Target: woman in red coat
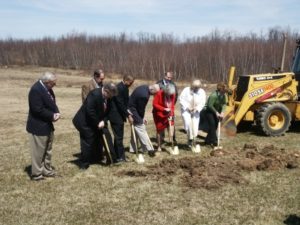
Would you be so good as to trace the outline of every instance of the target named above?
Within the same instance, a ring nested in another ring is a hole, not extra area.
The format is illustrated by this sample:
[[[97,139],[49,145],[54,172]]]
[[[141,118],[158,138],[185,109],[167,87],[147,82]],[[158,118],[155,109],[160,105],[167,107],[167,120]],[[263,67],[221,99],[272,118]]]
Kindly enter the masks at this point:
[[[161,151],[162,133],[164,129],[169,127],[169,122],[173,127],[174,123],[174,119],[175,99],[175,86],[172,84],[168,84],[162,89],[158,92],[156,94],[153,99],[153,117],[157,132],[157,137],[158,151]]]

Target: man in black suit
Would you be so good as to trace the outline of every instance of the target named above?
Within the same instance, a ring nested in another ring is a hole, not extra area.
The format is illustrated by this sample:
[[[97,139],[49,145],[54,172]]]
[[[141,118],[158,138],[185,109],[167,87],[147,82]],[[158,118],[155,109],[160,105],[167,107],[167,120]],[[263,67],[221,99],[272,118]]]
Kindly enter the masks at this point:
[[[102,143],[106,150],[107,165],[111,163],[116,162],[116,156],[113,148],[112,139],[108,129],[106,121],[110,108],[111,101],[110,100],[113,96],[117,95],[117,87],[112,83],[106,83],[102,88],[98,88],[91,91],[88,95],[86,99],[81,107],[78,111],[73,119],[73,123],[76,128],[80,134],[81,156],[81,169],[87,169],[92,161],[92,154],[95,141],[100,135]]]
[[[151,95],[155,95],[160,89],[158,84],[154,84],[152,85],[143,85],[139,86],[134,90],[130,96],[128,104],[128,111],[132,117],[133,119],[133,123],[134,130],[136,134],[137,140],[140,141],[143,151],[148,151],[148,153],[150,157],[154,157],[155,155],[154,151],[153,146],[149,137],[146,129],[147,121],[144,117],[145,116],[145,112],[148,101]],[[133,134],[131,135],[130,148],[130,152],[134,152],[138,150],[136,149],[137,147],[135,142],[134,144]]]
[[[45,179],[43,177],[55,177],[55,172],[51,165],[52,145],[54,137],[54,129],[53,122],[55,122],[60,118],[60,114],[57,106],[55,101],[55,97],[54,93],[52,89],[56,84],[57,78],[55,74],[49,72],[45,72],[39,80],[31,87],[28,98],[29,102],[29,112],[28,116],[26,129],[28,133],[30,133],[29,137],[30,141],[31,151],[32,164],[31,169],[31,179],[36,181]]]
[[[126,161],[124,147],[123,143],[124,131],[124,124],[128,118],[129,122],[133,121],[131,116],[128,112],[127,110],[129,98],[129,87],[133,84],[134,80],[133,76],[128,75],[124,75],[123,79],[117,86],[118,91],[118,95],[112,98],[111,104],[111,108],[108,116],[114,136],[114,148],[117,156],[117,160],[118,162],[122,162]]]

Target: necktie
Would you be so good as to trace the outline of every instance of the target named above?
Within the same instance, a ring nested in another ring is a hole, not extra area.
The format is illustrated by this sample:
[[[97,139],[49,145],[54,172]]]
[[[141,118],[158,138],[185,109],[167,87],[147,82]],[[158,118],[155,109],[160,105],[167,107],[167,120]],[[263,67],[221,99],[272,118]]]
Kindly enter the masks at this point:
[[[50,92],[49,90],[48,93],[52,101],[54,101],[54,98]]]

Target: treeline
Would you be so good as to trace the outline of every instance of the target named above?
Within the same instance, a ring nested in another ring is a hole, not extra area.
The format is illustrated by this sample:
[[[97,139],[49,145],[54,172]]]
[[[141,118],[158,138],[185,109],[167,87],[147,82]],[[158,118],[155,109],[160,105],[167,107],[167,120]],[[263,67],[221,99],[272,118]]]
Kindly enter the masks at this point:
[[[107,36],[93,36],[82,33],[74,33],[56,38],[46,37],[42,39],[24,40],[9,38],[0,41],[0,66],[19,65],[29,65],[75,69],[91,70],[101,66],[108,72],[133,75],[140,78],[159,79],[165,70],[175,70],[176,80],[189,80],[196,77],[209,81],[226,81],[228,70],[231,65],[237,66],[237,74],[248,74],[272,72],[272,67],[279,67],[281,63],[283,44],[283,34],[287,34],[286,61],[284,71],[288,71],[292,62],[292,58],[296,44],[295,42],[299,35],[298,32],[292,32],[288,29],[272,28],[266,33],[257,34],[252,33],[242,36],[215,30],[206,36],[189,38],[182,40],[171,34],[154,35],[147,33],[139,33],[134,37],[125,33]]]

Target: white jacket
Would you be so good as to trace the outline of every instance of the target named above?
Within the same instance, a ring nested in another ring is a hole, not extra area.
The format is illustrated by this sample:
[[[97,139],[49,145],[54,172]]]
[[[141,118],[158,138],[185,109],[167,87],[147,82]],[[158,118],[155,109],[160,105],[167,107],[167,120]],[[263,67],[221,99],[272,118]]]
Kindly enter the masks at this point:
[[[187,87],[183,89],[179,97],[180,107],[181,105],[181,110],[184,111],[189,110],[187,109],[192,108],[199,112],[202,110],[205,105],[206,101],[206,94],[204,90],[200,88],[199,89],[197,92],[192,92],[190,87]]]

